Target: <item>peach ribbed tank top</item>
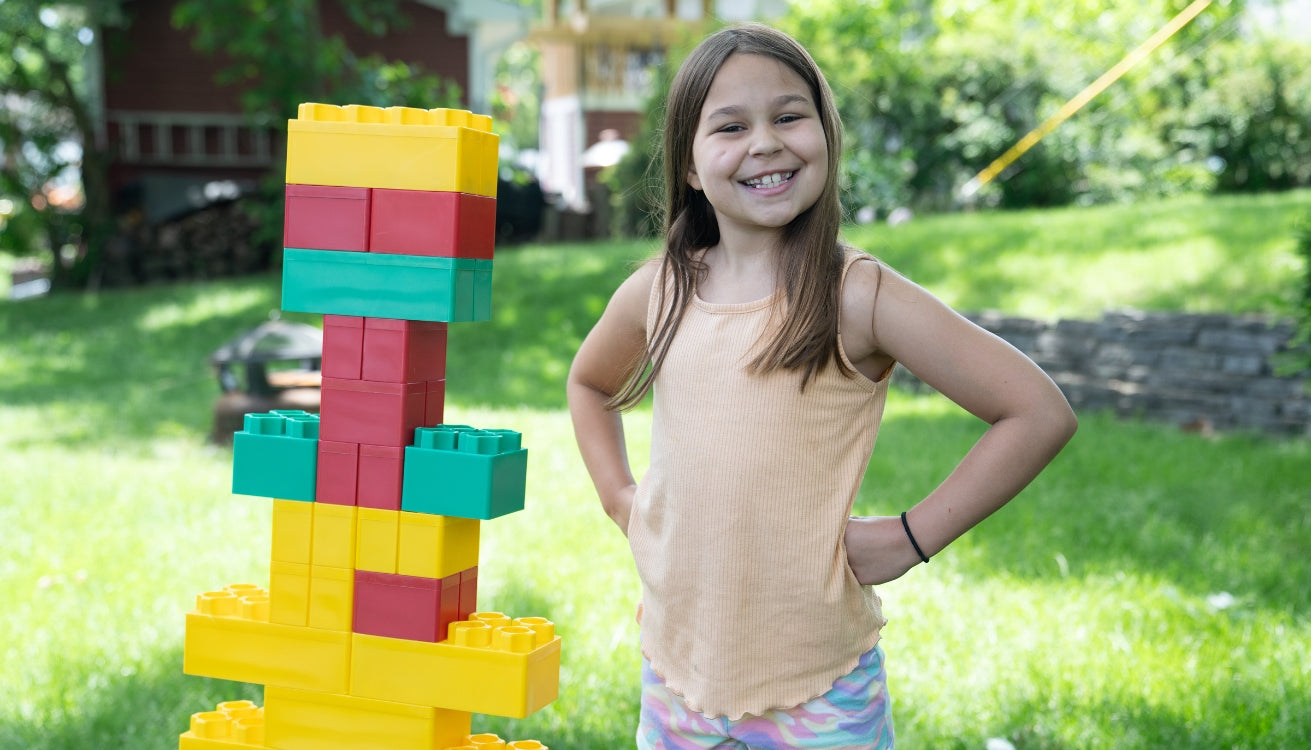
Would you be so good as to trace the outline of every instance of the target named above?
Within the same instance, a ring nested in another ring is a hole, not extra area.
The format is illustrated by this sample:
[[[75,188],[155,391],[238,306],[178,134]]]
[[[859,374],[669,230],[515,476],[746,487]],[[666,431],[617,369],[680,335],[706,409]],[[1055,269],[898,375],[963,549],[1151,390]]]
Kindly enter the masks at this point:
[[[746,370],[775,305],[786,304],[781,291],[767,299],[743,304],[714,304],[692,299],[655,383],[651,463],[636,492],[628,535],[642,584],[641,642],[654,671],[697,712],[734,719],[776,708],[791,708],[830,690],[834,681],[854,669],[861,655],[876,644],[884,622],[879,599],[870,588],[860,586],[847,565],[843,533],[877,436],[889,378],[876,383],[860,375],[847,377],[831,364],[800,393],[798,373],[782,371],[760,376]],[[648,331],[654,330],[659,296],[657,280],[648,314]],[[855,262],[873,260],[861,251],[848,251],[842,278]]]

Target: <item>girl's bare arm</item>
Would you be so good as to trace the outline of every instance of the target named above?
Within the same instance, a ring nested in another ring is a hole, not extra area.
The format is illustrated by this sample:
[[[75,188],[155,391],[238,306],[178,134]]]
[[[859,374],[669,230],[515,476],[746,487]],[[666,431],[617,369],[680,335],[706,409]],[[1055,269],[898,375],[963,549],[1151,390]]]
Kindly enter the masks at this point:
[[[923,553],[931,557],[1014,497],[1040,473],[1072,437],[1078,424],[1062,392],[1036,364],[1003,340],[966,320],[919,286],[885,268],[872,307],[872,343],[877,350],[904,364],[913,374],[986,423],[989,428],[942,483],[908,512],[907,521]],[[848,530],[848,543],[853,569],[864,584],[895,579],[919,561],[897,517],[853,521]]]
[[[606,513],[626,533],[636,483],[629,466],[621,415],[605,407],[608,400],[621,389],[632,373],[646,345],[645,325],[648,301],[658,264],[647,263],[622,284],[612,297],[604,313],[581,345],[572,363],[567,382],[567,395],[576,438],[584,462]]]

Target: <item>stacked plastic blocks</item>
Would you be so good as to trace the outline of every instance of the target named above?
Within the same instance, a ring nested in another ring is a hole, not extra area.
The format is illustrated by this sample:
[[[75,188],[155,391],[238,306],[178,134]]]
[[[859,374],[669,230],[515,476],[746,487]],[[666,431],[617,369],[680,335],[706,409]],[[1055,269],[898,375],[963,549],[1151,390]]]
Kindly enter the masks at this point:
[[[480,524],[524,506],[527,455],[518,432],[443,423],[448,323],[488,319],[494,238],[497,143],[489,118],[463,111],[303,104],[288,133],[283,308],[325,315],[321,414],[291,411],[246,415],[244,429],[234,436],[233,493],[272,498],[272,546],[269,585],[237,584],[201,594],[186,620],[185,673],[265,685],[264,706],[236,700],[196,714],[180,740],[182,750],[261,748],[284,750],[439,750],[544,748],[534,740],[507,742],[491,734],[471,734],[472,713],[524,718],[557,698],[561,642],[551,622],[539,617],[513,617],[477,608]]]

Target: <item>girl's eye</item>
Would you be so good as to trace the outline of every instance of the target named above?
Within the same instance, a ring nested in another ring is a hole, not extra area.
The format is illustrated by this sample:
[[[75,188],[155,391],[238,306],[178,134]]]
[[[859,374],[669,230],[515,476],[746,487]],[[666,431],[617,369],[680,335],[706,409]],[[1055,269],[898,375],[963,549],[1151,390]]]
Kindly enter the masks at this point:
[[[789,115],[784,115],[778,118],[778,122],[783,123],[790,123],[802,119],[800,115],[788,114]]]
[[[735,132],[739,132],[744,129],[741,125],[733,124],[729,124],[731,125],[726,125],[720,128],[718,132],[730,133]]]

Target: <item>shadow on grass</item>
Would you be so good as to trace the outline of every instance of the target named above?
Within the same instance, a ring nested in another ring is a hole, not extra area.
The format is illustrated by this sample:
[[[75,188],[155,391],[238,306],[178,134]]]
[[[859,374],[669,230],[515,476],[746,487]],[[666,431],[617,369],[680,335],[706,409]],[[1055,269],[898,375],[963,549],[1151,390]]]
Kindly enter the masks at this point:
[[[62,295],[19,303],[0,304],[0,328],[5,340],[0,349],[14,366],[0,365],[0,402],[11,407],[55,408],[69,415],[48,433],[31,436],[36,442],[72,445],[114,438],[147,438],[161,434],[193,433],[200,437],[209,431],[213,404],[219,393],[216,376],[207,363],[208,356],[229,339],[268,319],[278,305],[278,279],[268,275],[218,283],[181,285],[89,295]]]
[[[0,303],[0,403],[10,406],[60,409],[60,423],[47,432],[32,435],[29,441],[73,445],[101,442],[107,437],[141,439],[166,434],[190,434],[200,439],[209,432],[219,386],[206,358],[223,343],[279,313],[281,276],[272,274],[222,282],[112,291],[94,295],[62,295],[19,303]],[[447,403],[498,408],[556,409],[565,407],[565,378],[574,352],[604,308],[611,293],[650,249],[646,243],[611,243],[594,245],[515,248],[498,256],[493,284],[493,319],[487,322],[452,324],[448,348]],[[321,316],[289,313],[282,317],[321,325]],[[23,445],[23,438],[11,438],[11,444]]]
[[[1200,601],[1213,594],[1228,593],[1241,608],[1255,607],[1301,617],[1311,611],[1311,561],[1305,554],[1305,540],[1310,537],[1311,443],[1240,434],[1208,439],[1167,426],[1117,419],[1111,415],[1082,415],[1080,430],[1071,443],[1023,494],[949,547],[943,554],[968,575],[983,577],[1002,574],[1036,581],[1112,577],[1124,573],[1165,581]],[[893,514],[918,501],[947,476],[985,428],[967,414],[897,416],[895,404],[890,407],[856,507],[858,513]]]

